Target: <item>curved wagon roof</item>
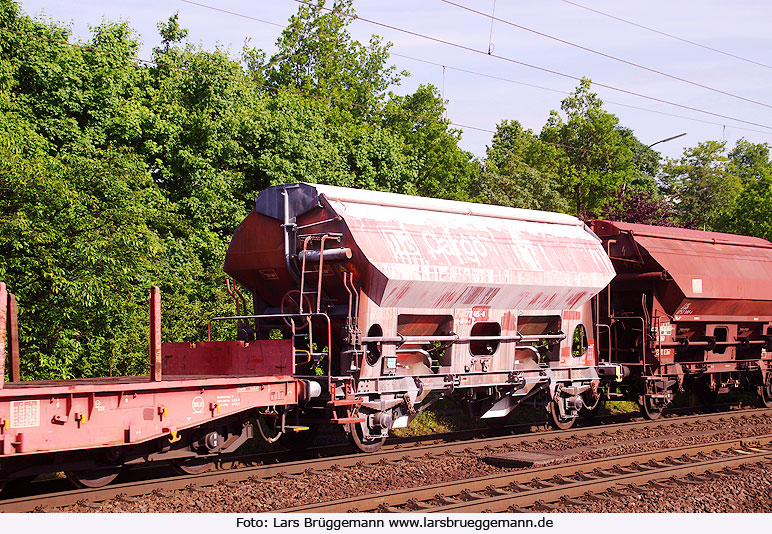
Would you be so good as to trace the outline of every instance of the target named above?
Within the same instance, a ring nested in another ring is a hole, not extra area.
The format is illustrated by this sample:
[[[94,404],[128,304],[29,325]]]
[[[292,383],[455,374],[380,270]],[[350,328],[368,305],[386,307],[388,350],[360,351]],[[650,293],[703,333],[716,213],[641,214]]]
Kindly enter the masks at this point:
[[[768,301],[772,299],[772,243],[760,238],[713,232],[605,221],[595,221],[594,228],[599,235],[606,236],[617,235],[621,232],[630,233],[638,245],[672,278],[687,299],[714,299]]]
[[[315,220],[339,219],[336,223],[325,223],[325,231],[337,226],[355,252],[354,261],[366,263],[364,283],[369,295],[378,305],[423,308],[444,308],[483,306],[529,310],[555,310],[577,307],[605,287],[614,275],[614,270],[597,237],[577,218],[561,214],[312,184],[295,184],[291,186],[275,186],[260,193],[256,202],[256,212],[283,221],[286,189],[289,220],[296,216],[299,225]]]

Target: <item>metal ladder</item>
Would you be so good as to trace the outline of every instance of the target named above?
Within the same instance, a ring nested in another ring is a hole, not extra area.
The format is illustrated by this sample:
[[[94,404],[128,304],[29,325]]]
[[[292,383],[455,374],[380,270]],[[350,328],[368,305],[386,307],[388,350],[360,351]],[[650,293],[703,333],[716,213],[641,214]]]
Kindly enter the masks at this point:
[[[324,255],[326,241],[340,242],[341,234],[313,234],[297,236],[303,240],[303,247],[300,255],[301,265],[298,310],[298,314],[311,313],[321,313],[322,302],[324,295],[322,286],[323,282]],[[317,364],[325,354],[329,358],[330,347],[327,348],[327,352],[316,352],[314,348],[313,331],[313,325],[311,319],[306,319],[307,334],[298,331],[293,322],[292,336],[294,348],[300,342],[308,341],[308,363],[313,359]],[[308,290],[309,281],[315,275],[317,279],[315,289]],[[313,260],[309,261],[309,253],[318,253],[318,262]],[[319,248],[310,248],[311,243],[319,242]],[[296,352],[304,352],[304,349],[296,349]]]
[[[324,254],[326,242],[331,241],[340,242],[342,234],[312,234],[314,235],[298,236],[303,239],[303,248],[301,254],[301,270],[300,293],[299,313],[305,313],[304,307],[307,295],[315,295],[315,302],[311,302],[311,312],[320,313],[323,296],[323,282]],[[342,424],[347,424],[363,422],[365,418],[358,416],[340,416],[338,409],[345,408],[348,414],[363,402],[361,398],[356,398],[353,393],[352,386],[349,379],[343,384],[344,398],[337,398],[331,390],[332,399],[327,403],[332,409],[331,423]],[[308,343],[309,341],[310,358],[320,358],[324,355],[330,356],[331,347],[326,348],[328,352],[315,353],[313,347],[313,328],[309,324]],[[315,275],[317,276],[316,290],[309,291],[306,287],[309,278]],[[318,262],[308,266],[309,251],[318,252]],[[309,249],[309,245],[318,241],[319,249]],[[351,299],[354,294],[350,293],[349,298],[349,309],[351,309]],[[351,280],[351,292],[356,291],[353,287],[353,274]],[[344,277],[344,285],[349,292],[349,288]],[[301,333],[298,337],[304,337]]]

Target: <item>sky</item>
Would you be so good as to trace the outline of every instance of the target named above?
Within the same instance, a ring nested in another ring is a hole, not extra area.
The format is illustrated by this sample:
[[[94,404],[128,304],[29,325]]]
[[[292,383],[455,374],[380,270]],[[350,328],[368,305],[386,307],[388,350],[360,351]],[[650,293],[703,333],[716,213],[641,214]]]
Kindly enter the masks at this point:
[[[632,129],[638,139],[647,145],[681,134],[687,135],[654,146],[664,157],[679,158],[685,149],[707,140],[725,140],[731,149],[738,139],[772,144],[772,1],[654,0],[643,2],[601,0],[355,0],[354,6],[360,18],[348,26],[353,38],[365,43],[375,34],[392,43],[392,64],[411,73],[393,92],[407,95],[422,84],[435,84],[447,101],[447,119],[463,132],[460,146],[483,159],[498,122],[515,119],[537,134],[564,97],[572,92],[582,77],[590,78],[606,109],[620,118],[620,125]],[[206,49],[225,48],[237,59],[245,42],[270,54],[282,28],[300,5],[296,0],[121,0],[20,0],[26,14],[70,26],[75,40],[90,40],[91,28],[105,21],[127,20],[143,42],[139,56],[148,60],[160,40],[156,25],[178,11],[181,26],[190,30],[188,40]]]

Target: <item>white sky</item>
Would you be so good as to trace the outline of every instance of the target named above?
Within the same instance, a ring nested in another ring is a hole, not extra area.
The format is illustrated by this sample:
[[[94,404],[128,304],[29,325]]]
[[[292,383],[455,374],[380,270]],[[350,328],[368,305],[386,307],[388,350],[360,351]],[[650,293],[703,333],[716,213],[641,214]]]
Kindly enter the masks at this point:
[[[679,157],[685,146],[694,146],[702,140],[727,140],[730,147],[742,136],[750,141],[772,143],[772,68],[752,64],[647,31],[557,0],[453,0],[468,7],[490,14],[495,4],[496,17],[684,79],[760,102],[750,103],[614,61],[495,21],[492,32],[494,54],[607,85],[750,122],[754,125],[703,114],[600,87],[593,87],[612,112],[646,144],[686,132],[687,136],[655,146],[664,156]],[[350,24],[349,31],[362,43],[375,33],[394,43],[391,52],[446,65],[443,78],[443,68],[392,55],[393,63],[412,74],[394,91],[401,94],[411,92],[421,83],[431,83],[443,90],[448,103],[448,117],[453,123],[491,130],[503,119],[516,120],[538,133],[552,109],[558,109],[562,98],[576,87],[577,81],[360,21]],[[176,0],[139,1],[51,0],[21,0],[25,13],[70,25],[76,38],[89,40],[89,28],[104,20],[127,20],[140,36],[143,46],[140,56],[150,60],[150,50],[160,42],[155,24],[179,11],[181,25],[190,30],[189,40],[210,49],[219,44],[237,57],[246,38],[270,55],[281,28]],[[579,4],[733,54],[772,65],[772,2],[761,0],[651,0],[644,2],[601,0],[573,0]],[[451,42],[487,53],[492,20],[436,0],[354,0],[358,16]],[[299,6],[294,0],[195,0],[200,3],[283,25]],[[482,158],[493,134],[465,128],[460,146]],[[474,71],[557,90],[553,92],[462,72],[452,68]],[[632,106],[690,118],[680,118],[627,107]]]

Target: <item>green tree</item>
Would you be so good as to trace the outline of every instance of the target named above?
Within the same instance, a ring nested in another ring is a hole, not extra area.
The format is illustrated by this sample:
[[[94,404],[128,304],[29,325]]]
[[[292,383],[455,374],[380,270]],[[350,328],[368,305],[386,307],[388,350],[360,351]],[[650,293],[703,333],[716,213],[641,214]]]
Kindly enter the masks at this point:
[[[449,127],[449,121],[444,117],[445,105],[437,88],[431,85],[420,85],[414,93],[403,96],[391,94],[384,111],[383,126],[390,135],[402,140],[404,154],[409,160],[408,165],[412,172],[404,176],[404,183],[397,185],[394,190],[399,192],[416,195],[459,200],[470,200],[470,187],[479,171],[478,167],[471,154],[458,147],[462,131]]]
[[[571,199],[574,212],[580,216],[585,217],[602,209],[611,193],[627,183],[632,183],[636,173],[636,164],[633,150],[636,144],[630,131],[619,126],[619,121],[616,116],[603,110],[601,98],[590,91],[591,82],[584,78],[573,94],[562,101],[561,110],[566,114],[564,120],[557,111],[553,111],[538,138],[563,149],[562,157],[556,158],[563,194]]]
[[[772,162],[770,158],[769,147],[766,143],[756,144],[741,139],[729,153],[726,167],[727,171],[737,177],[742,185],[742,190],[737,196],[734,202],[724,210],[716,225],[716,229],[734,233],[757,236],[772,240],[772,221],[769,216],[772,211]]]
[[[428,86],[401,97],[386,91],[402,77],[388,62],[388,46],[375,37],[365,46],[353,41],[345,29],[353,14],[350,0],[337,2],[333,13],[324,12],[321,3],[301,8],[279,40],[279,53],[266,65],[264,52],[246,47],[239,63],[221,49],[205,50],[190,43],[176,13],[159,25],[160,45],[154,48],[152,65],[136,64],[137,39],[127,24],[106,22],[94,29],[90,41],[72,44],[68,28],[27,18],[15,3],[0,0],[0,29],[0,56],[0,215],[4,225],[0,232],[0,276],[20,297],[22,308],[22,351],[31,366],[25,369],[25,377],[50,378],[138,372],[146,367],[146,296],[150,285],[160,285],[163,293],[163,329],[165,341],[195,341],[205,334],[208,317],[232,312],[232,301],[224,290],[222,263],[232,231],[252,207],[257,192],[272,184],[303,180],[355,187],[466,199],[478,165],[458,145],[460,134],[443,119],[444,105],[435,88]]]
[[[65,378],[142,372],[146,366],[147,328],[146,291],[162,274],[163,244],[152,227],[168,214],[165,200],[153,184],[142,161],[129,150],[97,149],[63,155],[48,155],[47,142],[37,134],[31,124],[10,113],[0,113],[0,120],[0,223],[0,276],[19,297],[24,378]]]
[[[372,108],[383,105],[388,87],[398,84],[405,72],[397,73],[395,65],[388,65],[390,43],[384,43],[378,36],[372,36],[367,46],[353,39],[346,28],[355,18],[352,0],[334,0],[331,10],[325,9],[325,0],[317,0],[299,8],[298,13],[290,18],[289,24],[276,43],[277,51],[271,58],[265,68],[265,78],[269,85],[282,88],[291,88],[303,94],[319,97],[331,101],[334,106],[345,109],[355,117],[371,117]]]
[[[519,122],[505,120],[497,125],[497,129],[487,150],[483,171],[477,183],[481,201],[489,203],[521,208],[566,212],[571,212],[570,202],[559,192],[560,183],[556,161],[560,157],[558,148],[540,142],[531,130],[525,130]]]
[[[660,179],[663,192],[673,203],[677,211],[677,220],[680,225],[709,230],[714,230],[725,214],[733,209],[735,200],[742,190],[742,179],[729,168],[725,142],[708,141],[699,143],[696,147],[686,148],[683,155],[679,160],[668,159],[663,166]]]

